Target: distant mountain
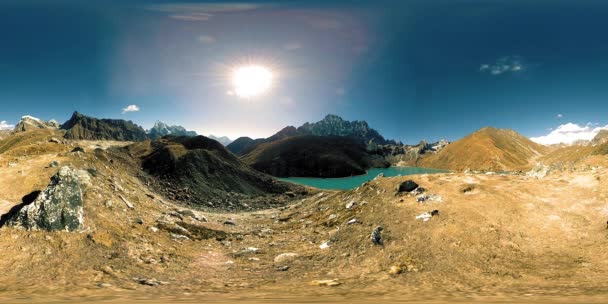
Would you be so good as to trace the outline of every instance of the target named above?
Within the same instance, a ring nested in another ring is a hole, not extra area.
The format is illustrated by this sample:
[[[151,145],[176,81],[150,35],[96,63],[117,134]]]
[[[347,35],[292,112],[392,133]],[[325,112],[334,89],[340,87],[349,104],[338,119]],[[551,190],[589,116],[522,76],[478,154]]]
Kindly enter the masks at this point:
[[[229,145],[232,141],[231,139],[225,136],[217,137],[213,135],[210,135],[207,137],[215,140],[219,142],[223,145],[225,146]]]
[[[165,123],[157,120],[153,127],[149,130],[147,132],[150,139],[157,139],[167,135],[180,136],[197,136],[197,133],[194,131],[187,131],[184,127],[175,125],[168,125]]]
[[[142,141],[147,139],[147,135],[144,129],[130,121],[114,119],[99,119],[86,116],[77,112],[74,112],[71,118],[61,126],[61,129],[67,130],[65,138],[69,139],[86,140],[106,140],[129,141]]]
[[[437,153],[429,155],[420,159],[417,164],[418,166],[453,170],[460,171],[468,169],[475,170],[502,171],[507,171],[526,170],[533,166],[533,159],[547,152],[548,148],[536,143],[512,130],[506,129],[498,129],[491,127],[485,127],[465,137],[446,146]]]
[[[144,170],[161,181],[157,186],[161,192],[174,199],[184,201],[190,204],[206,206],[211,202],[216,201],[212,205],[217,208],[230,209],[228,205],[218,205],[217,201],[224,204],[226,198],[231,198],[232,202],[238,198],[231,195],[236,193],[246,196],[257,196],[272,193],[281,193],[293,189],[292,185],[277,181],[270,176],[254,170],[234,155],[225,149],[219,142],[203,136],[189,137],[166,137],[151,142],[149,141],[134,144],[127,147],[131,155],[142,160],[142,166]]]
[[[287,137],[271,142],[261,144],[249,153],[243,156],[243,160],[257,170],[277,177],[344,177],[363,174],[371,167],[388,167],[390,164],[378,155],[369,154],[366,149],[366,145],[358,139],[350,137],[302,135],[300,136]]]
[[[24,115],[21,119],[19,123],[15,126],[14,131],[17,132],[23,132],[31,130],[40,129],[56,129],[60,127],[60,124],[54,120],[46,121],[40,119],[29,115]]]
[[[264,143],[269,143],[285,138],[299,135],[295,127],[291,126],[290,126],[284,128],[272,136],[267,138],[252,139],[248,137],[240,137],[225,147],[229,150],[235,154],[241,156],[246,154],[252,151],[260,145]]]
[[[297,128],[290,126],[284,128],[272,136],[267,138],[252,139],[248,137],[242,137],[237,139],[226,147],[232,152],[240,156],[244,155],[252,151],[260,145],[264,143],[270,143],[284,138],[304,135],[325,136],[334,136],[351,137],[365,144],[373,143],[374,144],[395,144],[394,141],[384,139],[377,131],[373,129],[364,121],[347,121],[336,115],[330,114],[320,121],[315,123],[307,123]]]
[[[298,134],[305,135],[328,136],[340,136],[351,137],[359,139],[366,143],[371,141],[377,144],[381,144],[394,143],[394,141],[388,141],[375,130],[369,127],[368,123],[364,121],[347,121],[336,115],[330,114],[317,123],[306,123],[297,129]]]

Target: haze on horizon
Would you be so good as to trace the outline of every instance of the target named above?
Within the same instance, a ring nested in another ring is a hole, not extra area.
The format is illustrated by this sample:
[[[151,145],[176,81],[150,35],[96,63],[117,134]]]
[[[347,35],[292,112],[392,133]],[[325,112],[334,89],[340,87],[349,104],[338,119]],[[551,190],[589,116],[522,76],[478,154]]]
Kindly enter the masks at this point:
[[[608,3],[600,1],[460,1],[255,1],[245,2],[215,1],[55,1],[9,1],[0,2],[0,32],[5,42],[0,50],[0,128],[9,128],[25,114],[65,122],[74,110],[96,117],[129,119],[149,129],[156,120],[180,125],[204,135],[266,137],[289,125],[298,126],[308,121],[318,121],[331,112],[349,120],[365,120],[385,137],[413,144],[420,140],[457,139],[484,126],[511,128],[542,143],[570,142],[588,138],[608,125],[608,88],[605,84],[608,74],[608,40],[603,32],[608,26]],[[259,70],[235,89],[235,74],[241,67],[257,66],[269,71],[270,77]],[[261,75],[268,81],[252,83]]]

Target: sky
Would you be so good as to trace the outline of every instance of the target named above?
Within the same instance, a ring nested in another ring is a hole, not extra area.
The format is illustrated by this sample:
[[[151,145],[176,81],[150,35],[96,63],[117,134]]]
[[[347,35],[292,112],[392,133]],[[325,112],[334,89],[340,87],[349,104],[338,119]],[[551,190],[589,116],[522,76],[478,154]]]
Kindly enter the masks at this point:
[[[150,1],[0,0],[0,129],[16,124],[23,115],[66,121],[74,110],[94,117],[128,119],[148,129],[158,120],[180,125],[204,135],[266,137],[286,126],[318,121],[331,112],[349,120],[365,120],[387,138],[414,144],[421,140],[458,139],[484,126],[513,129],[537,141],[548,144],[586,138],[608,125],[608,15],[608,1],[433,0],[409,1],[213,1]],[[238,68],[252,65],[261,66],[272,72],[272,84],[263,94],[248,98],[235,95],[234,74]]]

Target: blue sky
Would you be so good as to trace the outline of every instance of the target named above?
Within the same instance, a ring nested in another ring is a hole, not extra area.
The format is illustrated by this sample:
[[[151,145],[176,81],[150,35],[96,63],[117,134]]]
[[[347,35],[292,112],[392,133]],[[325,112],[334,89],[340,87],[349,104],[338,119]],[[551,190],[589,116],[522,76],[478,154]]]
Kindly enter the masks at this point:
[[[591,129],[608,124],[608,35],[608,4],[604,1],[504,1],[500,0],[350,1],[211,2],[131,1],[56,1],[6,0],[0,2],[0,106],[0,120],[14,125],[22,115],[28,114],[45,119],[67,120],[74,109],[91,116],[130,119],[148,129],[156,120],[182,125],[203,134],[267,137],[287,125],[299,125],[307,121],[317,121],[330,112],[350,120],[366,120],[386,137],[413,143],[420,140],[457,139],[483,126],[511,128],[529,137],[543,136],[568,123]],[[231,94],[233,68],[249,64],[263,65],[273,70],[273,86],[266,94],[250,99],[243,99]],[[123,111],[128,105],[136,105],[138,111]]]

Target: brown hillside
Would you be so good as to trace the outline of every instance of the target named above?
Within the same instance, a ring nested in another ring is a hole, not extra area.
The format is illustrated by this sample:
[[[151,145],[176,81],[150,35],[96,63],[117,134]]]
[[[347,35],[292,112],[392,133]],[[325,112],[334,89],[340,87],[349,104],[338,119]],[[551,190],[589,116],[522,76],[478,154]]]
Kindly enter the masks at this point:
[[[449,145],[438,153],[421,159],[418,163],[418,166],[438,168],[459,171],[468,169],[475,170],[504,171],[509,171],[526,170],[532,167],[534,158],[543,154],[548,150],[547,147],[538,144],[510,129],[498,129],[491,127],[485,127]]]

